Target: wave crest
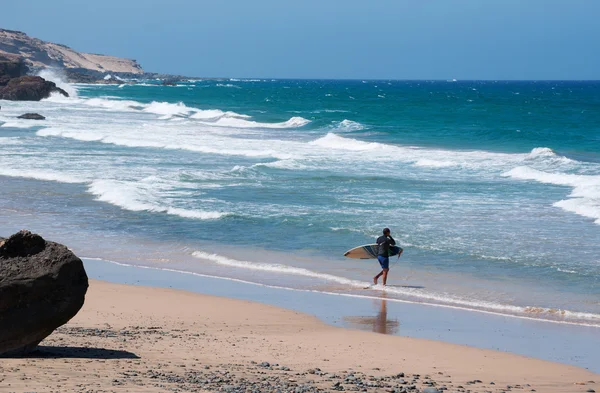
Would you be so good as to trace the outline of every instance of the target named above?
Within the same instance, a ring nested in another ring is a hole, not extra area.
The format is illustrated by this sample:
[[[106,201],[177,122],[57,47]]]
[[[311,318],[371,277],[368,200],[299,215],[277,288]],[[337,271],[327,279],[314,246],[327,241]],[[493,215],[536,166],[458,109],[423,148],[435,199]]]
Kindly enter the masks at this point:
[[[595,223],[600,225],[600,176],[557,173],[550,173],[534,169],[527,166],[520,166],[513,169],[502,174],[503,176],[523,180],[532,180],[540,183],[572,187],[572,191],[568,200],[564,200],[554,203],[553,205],[567,211],[589,218],[595,219]]]
[[[140,186],[140,182],[133,183],[129,182],[113,180],[93,180],[87,190],[98,198],[97,200],[109,203],[129,211],[144,211],[158,213],[164,213],[181,217],[205,220],[222,218],[226,213],[209,211],[193,210],[179,208],[168,206],[162,206],[155,202],[158,198],[153,197],[155,191],[150,189],[149,186]]]

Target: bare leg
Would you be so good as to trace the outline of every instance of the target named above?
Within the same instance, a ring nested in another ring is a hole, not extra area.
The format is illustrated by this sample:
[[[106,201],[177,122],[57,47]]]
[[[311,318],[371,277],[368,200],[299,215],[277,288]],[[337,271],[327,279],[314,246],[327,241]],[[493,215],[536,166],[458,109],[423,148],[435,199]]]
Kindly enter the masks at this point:
[[[383,270],[373,278],[373,281],[376,286],[378,281],[378,280],[383,274],[384,276],[384,272]]]
[[[387,278],[389,270],[390,269],[383,269],[382,273],[379,273],[383,275],[383,285],[386,286],[387,282]]]

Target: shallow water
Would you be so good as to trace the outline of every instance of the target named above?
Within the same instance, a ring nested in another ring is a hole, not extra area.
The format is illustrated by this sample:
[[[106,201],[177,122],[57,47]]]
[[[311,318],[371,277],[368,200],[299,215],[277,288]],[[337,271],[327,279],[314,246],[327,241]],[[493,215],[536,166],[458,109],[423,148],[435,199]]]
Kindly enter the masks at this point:
[[[0,226],[4,234],[24,227],[33,228],[46,237],[65,242],[81,254],[134,263],[155,265],[279,286],[441,304],[537,318],[600,325],[600,114],[600,82],[457,82],[339,81],[191,81],[172,88],[146,83],[141,86],[77,86],[78,98],[53,98],[38,103],[2,102],[0,116]],[[349,247],[372,242],[387,225],[405,251],[400,261],[393,260],[389,288],[365,289],[378,268],[376,262],[348,260],[341,256]],[[46,122],[15,120],[17,114],[34,111],[47,116]]]
[[[600,372],[600,354],[591,343],[597,341],[598,329],[594,327],[568,325],[539,320],[518,318],[450,308],[391,301],[381,298],[369,299],[338,294],[327,294],[317,291],[289,290],[201,276],[195,274],[119,265],[105,261],[85,259],[84,264],[91,278],[117,283],[179,289],[203,294],[255,301],[275,306],[282,307],[317,316],[320,320],[335,326],[385,334],[427,339],[508,352],[582,367],[594,372]]]

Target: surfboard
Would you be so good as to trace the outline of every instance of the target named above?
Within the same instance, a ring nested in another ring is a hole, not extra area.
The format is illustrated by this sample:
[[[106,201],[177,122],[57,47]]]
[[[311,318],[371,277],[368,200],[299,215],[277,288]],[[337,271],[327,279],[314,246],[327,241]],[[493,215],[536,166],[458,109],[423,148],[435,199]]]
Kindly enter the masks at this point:
[[[356,247],[346,252],[343,256],[354,259],[377,259],[379,248],[378,244],[370,244]],[[390,246],[389,251],[389,256],[393,256],[397,255],[401,252],[402,248],[395,246]]]

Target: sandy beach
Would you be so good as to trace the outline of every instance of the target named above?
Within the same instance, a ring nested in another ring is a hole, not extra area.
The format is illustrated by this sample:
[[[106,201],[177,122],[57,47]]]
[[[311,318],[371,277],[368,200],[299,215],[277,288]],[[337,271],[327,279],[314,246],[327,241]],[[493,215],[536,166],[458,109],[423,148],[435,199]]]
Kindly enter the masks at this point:
[[[5,392],[141,392],[179,391],[280,392],[353,391],[382,392],[424,391],[432,388],[454,392],[494,392],[517,391],[558,392],[590,392],[598,389],[599,375],[580,368],[500,352],[420,339],[392,336],[332,327],[311,316],[262,304],[167,289],[123,285],[91,280],[84,307],[76,317],[41,343],[39,350],[30,357],[21,359],[3,359],[0,363],[0,391]]]

